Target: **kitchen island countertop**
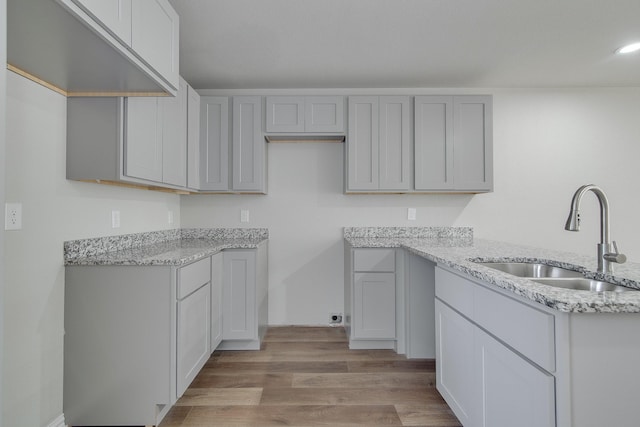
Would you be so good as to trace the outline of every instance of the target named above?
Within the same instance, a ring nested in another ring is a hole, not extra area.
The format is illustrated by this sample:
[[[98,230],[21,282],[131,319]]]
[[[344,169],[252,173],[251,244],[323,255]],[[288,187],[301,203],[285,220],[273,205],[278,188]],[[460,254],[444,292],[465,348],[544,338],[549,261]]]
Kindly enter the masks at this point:
[[[525,278],[520,278],[476,263],[473,261],[488,262],[539,262],[579,271],[589,278],[607,281],[631,288],[640,289],[640,263],[615,264],[615,274],[609,275],[596,272],[595,243],[593,257],[567,252],[530,247],[502,242],[471,238],[467,235],[462,238],[438,235],[419,237],[398,237],[396,233],[382,233],[380,238],[371,232],[364,237],[359,233],[345,230],[345,241],[353,248],[403,248],[412,253],[505,290],[562,312],[585,313],[640,313],[640,291],[632,291],[612,294],[599,292],[565,289],[541,284]]]

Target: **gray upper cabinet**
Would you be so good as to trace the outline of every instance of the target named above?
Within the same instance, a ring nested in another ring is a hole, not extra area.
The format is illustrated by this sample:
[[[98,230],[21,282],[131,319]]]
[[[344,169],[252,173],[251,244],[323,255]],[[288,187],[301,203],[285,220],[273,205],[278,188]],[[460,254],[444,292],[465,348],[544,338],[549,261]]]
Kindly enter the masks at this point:
[[[450,191],[481,192],[492,191],[493,185],[492,114],[492,96],[461,95],[463,96],[415,96],[415,190],[420,191]]]
[[[324,132],[331,133],[340,133],[344,132],[344,97],[340,96],[309,96],[305,98],[305,132],[320,133]]]
[[[167,0],[133,0],[132,4],[131,15],[132,26],[131,47],[144,61],[158,72],[170,85],[177,88],[179,83],[179,17]]]
[[[125,130],[125,143],[124,174],[129,177],[148,180],[183,188],[186,187],[187,171],[187,91],[188,85],[182,79],[179,93],[174,97],[126,98]]]
[[[203,96],[200,101],[200,150],[199,154],[200,172],[200,190],[215,191],[229,191],[229,97]]]
[[[124,120],[125,124],[124,135],[124,146],[125,150],[123,175],[133,178],[142,179],[161,183],[163,176],[163,152],[161,111],[158,98],[152,97],[150,98],[127,98],[124,103],[125,109]]]
[[[354,190],[379,190],[379,165],[378,160],[379,152],[378,148],[379,108],[378,97],[372,96],[350,96],[349,101],[349,120],[347,141],[347,191]]]
[[[200,190],[210,192],[266,193],[266,143],[263,137],[262,128],[262,96],[239,96],[231,98],[216,96],[202,96],[200,104]]]
[[[67,179],[86,180],[114,181],[184,190],[187,183],[187,109],[189,86],[182,80],[181,90],[176,97],[98,98],[84,97],[67,99]]]
[[[268,96],[266,100],[266,133],[344,133],[344,96]]]
[[[187,187],[196,190],[200,189],[200,122],[201,124],[200,115],[201,115],[200,106],[201,101],[200,96],[194,89],[189,86],[187,88]]]
[[[162,182],[180,187],[187,187],[187,136],[188,87],[187,82],[180,78],[180,87],[178,93],[175,97],[166,97],[158,99],[160,108],[162,128],[163,163],[162,172]]]
[[[179,34],[179,17],[167,0],[8,0],[7,5],[7,61],[10,66],[39,79],[71,96],[100,93],[115,96],[132,93],[168,93],[175,96],[179,86],[178,63]]]
[[[266,193],[266,144],[261,130],[262,118],[262,98],[258,96],[238,96],[233,98],[232,164],[232,183],[231,190],[236,191]]]
[[[132,0],[72,0],[93,17],[97,21],[102,23],[105,29],[115,36],[127,46],[131,46],[132,22]]]
[[[303,96],[270,96],[266,98],[266,132],[305,132],[305,115],[304,110],[305,104]]]
[[[347,144],[347,191],[407,191],[411,189],[410,172],[411,146],[410,123],[410,104],[408,96],[350,96],[349,101],[349,122]]]

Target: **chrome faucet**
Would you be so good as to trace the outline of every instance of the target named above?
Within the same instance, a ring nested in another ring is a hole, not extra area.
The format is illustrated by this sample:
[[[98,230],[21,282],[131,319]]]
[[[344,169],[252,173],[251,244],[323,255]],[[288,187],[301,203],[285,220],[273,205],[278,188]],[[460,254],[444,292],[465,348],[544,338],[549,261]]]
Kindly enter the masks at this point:
[[[600,206],[600,242],[597,246],[597,250],[598,272],[613,274],[613,263],[622,263],[626,262],[626,256],[618,252],[616,241],[610,242],[609,204],[608,200],[604,192],[596,185],[591,184],[582,186],[577,190],[573,196],[571,204],[571,210],[564,229],[571,231],[579,231],[580,225],[580,215],[579,210],[582,197],[590,190],[597,196]]]

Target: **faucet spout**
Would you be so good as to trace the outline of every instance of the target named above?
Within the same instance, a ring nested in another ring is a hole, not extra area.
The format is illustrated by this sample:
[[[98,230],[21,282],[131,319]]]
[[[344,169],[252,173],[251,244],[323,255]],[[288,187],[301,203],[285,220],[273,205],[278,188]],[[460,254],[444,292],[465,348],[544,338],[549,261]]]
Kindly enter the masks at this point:
[[[587,192],[591,191],[597,196],[600,206],[600,244],[605,244],[610,243],[609,203],[607,198],[602,189],[595,185],[591,184],[581,186],[574,194],[571,203],[570,213],[565,226],[565,230],[570,231],[579,231],[580,227],[580,205],[583,197]]]
[[[610,237],[609,204],[607,197],[601,188],[592,184],[581,186],[574,194],[571,203],[570,213],[565,225],[565,230],[572,231],[579,231],[580,227],[580,206],[583,196],[588,192],[593,192],[598,199],[600,207],[600,242],[597,247],[598,272],[605,273],[613,273],[613,263],[622,263],[626,261],[626,257],[618,252],[616,244],[611,242]]]

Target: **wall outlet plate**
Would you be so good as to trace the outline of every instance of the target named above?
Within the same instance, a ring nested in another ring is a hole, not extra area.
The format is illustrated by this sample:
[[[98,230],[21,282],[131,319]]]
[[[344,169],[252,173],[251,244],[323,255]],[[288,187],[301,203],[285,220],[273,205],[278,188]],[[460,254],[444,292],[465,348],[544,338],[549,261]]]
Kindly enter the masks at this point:
[[[417,214],[416,208],[408,208],[407,211],[407,219],[410,220],[416,220],[416,212]]]
[[[22,227],[22,203],[5,203],[5,230],[20,230]]]
[[[342,324],[342,317],[343,319],[342,313],[331,313],[330,316],[330,323],[331,325],[335,325]]]

